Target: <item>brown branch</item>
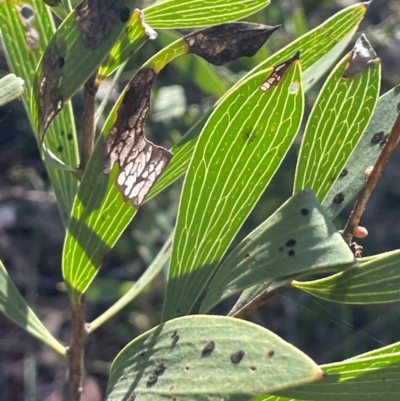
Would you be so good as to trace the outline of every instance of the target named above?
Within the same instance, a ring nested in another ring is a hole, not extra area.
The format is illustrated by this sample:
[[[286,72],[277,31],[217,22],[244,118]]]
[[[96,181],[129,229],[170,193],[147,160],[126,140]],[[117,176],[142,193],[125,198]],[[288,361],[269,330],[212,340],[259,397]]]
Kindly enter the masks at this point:
[[[350,246],[353,236],[353,231],[358,225],[367,203],[394,149],[400,136],[400,114],[399,114],[392,128],[391,132],[373,169],[369,177],[356,202],[342,233],[344,239]]]
[[[237,318],[242,319],[246,318],[250,313],[257,309],[262,305],[268,300],[289,286],[290,284],[286,285],[272,289],[268,287],[261,293],[240,309],[233,313],[229,313],[228,316]]]
[[[83,142],[82,155],[81,166],[82,170],[84,170],[93,152],[95,139],[95,97],[98,89],[98,85],[96,83],[97,72],[91,76],[84,86],[83,103],[84,110],[83,111]]]
[[[72,305],[71,327],[72,335],[70,344],[68,348],[69,378],[69,401],[80,401],[83,389],[82,387],[83,383],[83,378],[84,344],[87,335],[85,313],[85,308],[83,303]]]

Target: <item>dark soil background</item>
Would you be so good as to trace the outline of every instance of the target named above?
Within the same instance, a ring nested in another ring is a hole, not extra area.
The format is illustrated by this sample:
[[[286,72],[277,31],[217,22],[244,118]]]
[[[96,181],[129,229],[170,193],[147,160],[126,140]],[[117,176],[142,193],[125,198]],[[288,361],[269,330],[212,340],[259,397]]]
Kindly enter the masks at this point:
[[[21,292],[52,333],[64,343],[68,343],[70,335],[70,315],[69,300],[63,284],[60,265],[64,233],[53,194],[21,101],[17,100],[0,108],[0,257]],[[277,296],[250,316],[251,320],[271,330],[299,348],[320,363],[336,361],[400,340],[396,324],[400,311],[397,304],[353,307],[327,303],[296,290],[289,290]],[[107,258],[103,267],[87,296],[87,318],[91,321],[116,301],[128,283],[137,280],[155,256],[173,227],[181,185],[181,181],[143,207]],[[0,315],[0,401],[62,400],[65,393],[66,365],[52,350],[27,334],[4,316]],[[160,322],[165,280],[165,271],[149,288],[120,313],[88,337],[85,365],[87,373],[84,401],[97,401],[104,398],[110,363],[124,345],[137,336]],[[369,237],[360,241],[364,248],[364,256],[400,248],[400,153],[397,149],[368,205],[361,223],[369,229]],[[382,94],[400,82],[400,5],[398,1],[374,0],[359,31],[365,32],[382,61]],[[197,89],[190,81],[190,73],[185,78],[171,65],[160,75],[156,88],[178,84],[185,95],[186,109],[181,117],[170,118],[150,117],[148,123],[149,135],[158,138],[158,143],[172,144],[187,130],[202,110],[216,100]],[[273,36],[268,45],[274,51],[293,39],[295,34],[290,22],[294,4],[303,5],[309,30],[354,1],[284,0],[275,2],[255,18],[273,25],[282,24],[281,32]],[[293,148],[279,173],[240,233],[240,239],[260,223],[290,195],[298,143]],[[157,43],[148,43],[135,61],[130,62],[119,86],[119,91],[138,66],[158,49]],[[245,59],[220,69],[221,76],[244,73],[255,65],[255,60]],[[79,93],[73,101],[78,123],[82,112],[82,99]],[[320,86],[317,85],[307,96],[308,112]],[[230,300],[219,306],[218,313],[227,313],[235,300]],[[342,227],[351,209],[347,209],[337,221],[338,229]],[[0,48],[0,69],[8,70],[4,55]]]

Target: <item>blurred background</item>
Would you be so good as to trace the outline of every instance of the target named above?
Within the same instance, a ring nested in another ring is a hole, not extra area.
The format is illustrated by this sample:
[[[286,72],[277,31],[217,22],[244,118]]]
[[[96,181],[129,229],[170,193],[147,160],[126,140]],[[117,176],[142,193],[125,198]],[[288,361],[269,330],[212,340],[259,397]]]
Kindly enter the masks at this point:
[[[17,100],[0,108],[0,257],[21,292],[49,330],[65,344],[69,341],[69,300],[62,280],[60,263],[64,236],[64,230],[56,207],[54,195],[21,101]],[[255,57],[236,61],[215,69],[217,79],[213,83],[209,78],[192,72],[192,58],[173,63],[163,70],[156,82],[153,97],[153,107],[147,122],[146,135],[157,143],[169,147],[176,143],[225,90],[259,62],[297,37],[315,27],[346,6],[357,2],[349,0],[279,0],[247,20],[282,26]],[[399,305],[349,306],[329,303],[293,289],[276,296],[248,318],[254,322],[268,328],[306,353],[318,363],[334,362],[400,340],[396,326]],[[108,257],[86,297],[88,322],[93,320],[119,298],[137,280],[154,258],[174,226],[182,182],[180,181],[143,206]],[[27,334],[0,314],[0,401],[36,400],[57,401],[62,399],[66,380],[66,363],[49,348]],[[97,330],[88,338],[85,365],[87,372],[85,387],[85,400],[96,401],[104,398],[110,363],[121,349],[132,339],[160,322],[166,274],[165,270],[142,294],[120,313]],[[367,207],[361,223],[369,230],[369,237],[359,241],[364,248],[363,257],[400,248],[400,152],[399,148],[389,163]],[[352,44],[361,32],[365,33],[382,61],[382,94],[400,82],[400,1],[374,0]],[[298,138],[276,176],[239,234],[235,244],[264,220],[291,195],[295,164],[300,142]],[[159,32],[159,38],[146,44],[135,58],[127,64],[105,110],[104,115],[110,110],[119,93],[138,67],[164,45],[175,39],[176,32]],[[310,112],[323,80],[306,93],[306,115]],[[79,132],[81,126],[82,94],[78,93],[73,100]],[[217,313],[226,314],[235,302],[233,298],[220,305]],[[339,230],[343,227],[350,211],[349,206],[335,222]],[[0,70],[8,70],[3,50],[0,45]],[[112,80],[104,83],[98,94],[99,104]]]

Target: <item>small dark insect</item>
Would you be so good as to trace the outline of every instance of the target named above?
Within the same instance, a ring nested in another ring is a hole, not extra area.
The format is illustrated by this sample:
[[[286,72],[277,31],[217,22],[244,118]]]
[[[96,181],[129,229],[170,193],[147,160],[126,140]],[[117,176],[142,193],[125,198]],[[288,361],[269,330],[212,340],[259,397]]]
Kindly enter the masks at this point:
[[[172,345],[175,345],[179,340],[180,336],[178,334],[174,337],[173,337],[172,341]]]
[[[126,7],[124,7],[120,12],[120,21],[123,23],[125,23],[129,20],[130,16],[130,10]]]
[[[387,141],[389,136],[389,134],[387,134],[380,140],[379,144],[383,146]]]
[[[275,351],[274,350],[270,350],[267,355],[270,357],[272,357],[275,353]]]
[[[250,253],[247,253],[244,257],[244,259],[249,258],[250,257]]]
[[[65,65],[65,59],[62,57],[61,56],[58,60],[59,67],[60,69],[64,67],[63,66]]]
[[[57,149],[59,153],[60,151],[60,154],[63,150],[63,146],[61,145],[59,145]]]
[[[339,176],[339,177],[343,177],[347,176],[348,172],[348,171],[345,167],[341,172]]]
[[[73,137],[72,133],[68,133],[67,135],[67,139],[70,140],[74,139],[73,138]]]
[[[379,143],[383,137],[384,136],[384,132],[382,131],[379,132],[374,134],[371,139],[371,143]]]
[[[291,247],[295,245],[296,243],[297,242],[293,239],[289,239],[286,243],[285,245],[288,247]]]
[[[176,336],[178,333],[177,329],[176,331],[175,329],[171,336],[171,338],[177,337]]]
[[[303,216],[307,216],[309,214],[309,210],[305,208],[303,208],[301,209],[301,213]]]
[[[158,378],[157,374],[153,373],[152,372],[149,376],[147,383],[149,386],[153,385],[157,382]]]
[[[209,341],[204,347],[202,350],[202,354],[204,354],[211,353],[215,348],[215,342],[213,341]]]
[[[136,395],[137,394],[133,393],[129,396],[128,401],[134,401],[136,399]]]
[[[288,253],[288,255],[292,257],[293,256],[295,255],[295,251],[294,250],[290,250]]]
[[[167,368],[166,364],[163,362],[161,362],[156,368],[154,372],[157,375],[161,375]]]
[[[185,367],[186,372],[187,371],[191,368],[187,365],[186,367]]]
[[[251,368],[250,369],[254,371],[258,368],[257,367],[253,365],[249,367]]]
[[[145,354],[145,350],[140,350],[142,351],[139,351],[138,355],[140,356],[144,356]]]
[[[242,359],[245,354],[246,353],[242,350],[240,350],[232,354],[230,358],[232,363],[234,364],[238,364]]]
[[[344,196],[342,192],[341,192],[337,194],[336,194],[334,198],[333,199],[333,203],[338,204],[342,203],[344,200]]]

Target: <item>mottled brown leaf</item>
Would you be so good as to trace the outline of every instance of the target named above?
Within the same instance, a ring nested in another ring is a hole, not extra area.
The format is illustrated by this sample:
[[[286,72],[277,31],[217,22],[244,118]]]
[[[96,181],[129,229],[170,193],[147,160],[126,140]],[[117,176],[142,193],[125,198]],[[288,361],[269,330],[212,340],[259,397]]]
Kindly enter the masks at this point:
[[[352,78],[361,73],[368,67],[368,64],[377,59],[377,55],[371,46],[364,33],[357,41],[351,53],[352,54],[351,59],[344,73],[343,74],[343,78]]]
[[[130,200],[134,207],[139,207],[147,194],[169,162],[172,155],[167,149],[157,146],[145,138],[143,128],[150,106],[150,98],[151,90],[156,74],[152,68],[141,68],[132,79],[119,109],[116,121],[107,139],[106,146],[106,156],[102,172],[108,176],[116,162],[119,166],[119,172],[116,180],[116,184],[125,200]]]
[[[221,65],[241,57],[250,57],[254,55],[268,39],[279,26],[272,27],[266,25],[243,22],[234,22],[210,27],[193,33],[183,37],[189,47],[188,53],[193,53],[216,65]]]
[[[96,49],[104,40],[117,23],[121,22],[121,18],[124,20],[123,23],[127,21],[126,16],[128,10],[124,7],[125,3],[125,0],[85,0],[75,8],[77,26],[82,34],[82,39],[85,45],[92,50]]]

